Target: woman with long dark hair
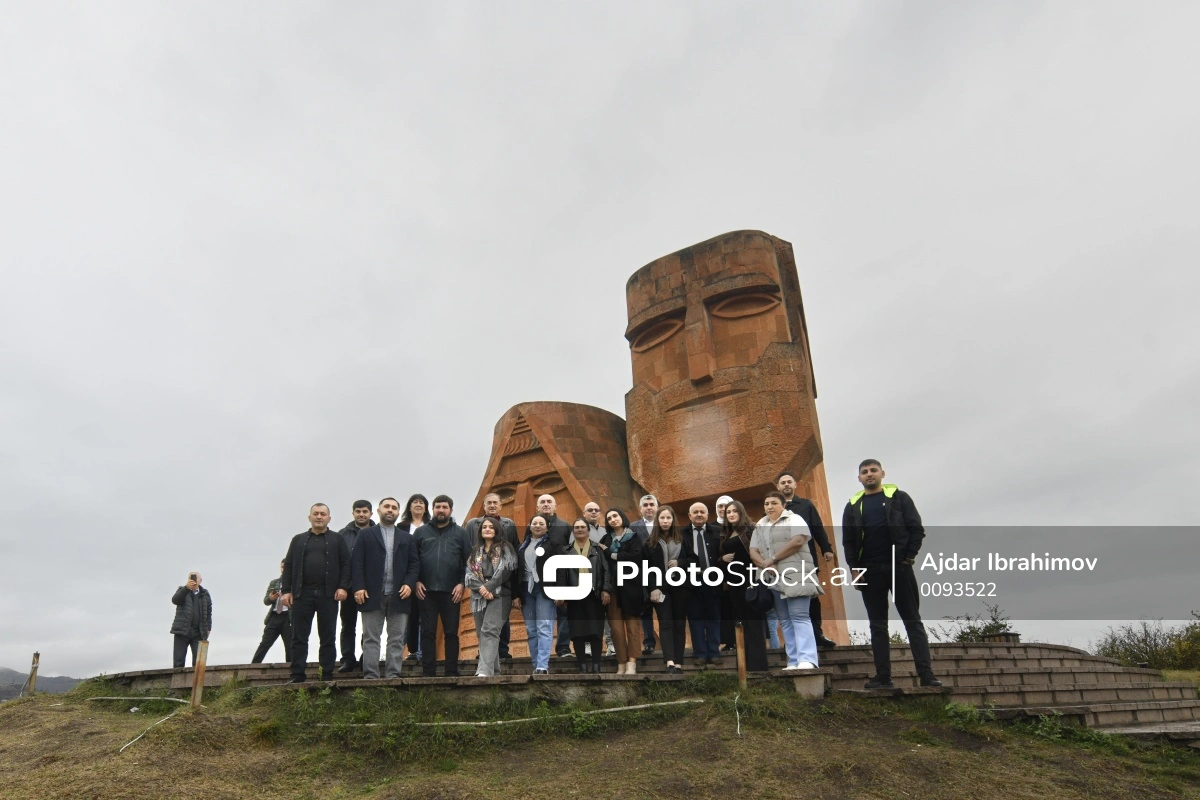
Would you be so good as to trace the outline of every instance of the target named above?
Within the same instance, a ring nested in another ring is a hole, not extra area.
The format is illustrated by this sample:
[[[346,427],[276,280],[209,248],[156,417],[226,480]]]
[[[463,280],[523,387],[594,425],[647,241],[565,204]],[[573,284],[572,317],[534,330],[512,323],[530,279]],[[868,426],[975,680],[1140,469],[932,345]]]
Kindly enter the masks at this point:
[[[766,671],[768,667],[765,633],[765,613],[754,609],[746,600],[746,590],[749,585],[749,568],[752,563],[749,550],[754,527],[741,502],[731,501],[725,506],[721,556],[727,575],[726,585],[734,619],[742,624],[746,668],[750,671]]]
[[[500,673],[499,650],[500,632],[508,618],[512,602],[511,583],[510,579],[517,566],[517,554],[499,531],[497,520],[485,516],[478,529],[474,546],[468,560],[464,578],[464,587],[470,591],[470,604],[478,639],[478,663],[476,677],[490,677]]]
[[[630,528],[629,520],[621,509],[611,508],[605,514],[605,529],[610,540],[608,554],[612,577],[611,581],[612,599],[608,606],[608,615],[617,662],[617,674],[636,674],[637,658],[644,633],[641,618],[646,601],[646,593],[640,566],[643,559],[643,545],[636,531]],[[633,562],[638,568],[633,577],[618,581],[618,568],[621,561]]]
[[[431,520],[428,499],[422,494],[417,493],[409,497],[397,528],[413,535],[419,527]],[[415,592],[410,597],[411,609],[410,609],[407,633],[408,660],[421,660],[420,633],[420,601]]]
[[[600,673],[602,653],[602,644],[606,608],[610,603],[607,549],[601,543],[591,541],[589,524],[585,518],[578,518],[572,525],[572,537],[565,554],[580,556],[588,560],[590,566],[585,569],[560,571],[560,584],[578,586],[584,575],[590,576],[590,592],[581,599],[556,601],[556,604],[565,605],[573,649],[581,673]],[[585,653],[590,648],[590,657],[585,660]]]
[[[655,521],[646,545],[648,561],[651,567],[657,567],[663,580],[652,577],[647,580],[647,587],[651,589],[650,600],[658,620],[666,671],[671,674],[681,673],[686,632],[686,616],[691,594],[690,589],[685,582],[678,586],[669,586],[666,581],[667,570],[677,567],[682,545],[681,533],[676,523],[675,512],[671,506],[660,506],[656,512]]]

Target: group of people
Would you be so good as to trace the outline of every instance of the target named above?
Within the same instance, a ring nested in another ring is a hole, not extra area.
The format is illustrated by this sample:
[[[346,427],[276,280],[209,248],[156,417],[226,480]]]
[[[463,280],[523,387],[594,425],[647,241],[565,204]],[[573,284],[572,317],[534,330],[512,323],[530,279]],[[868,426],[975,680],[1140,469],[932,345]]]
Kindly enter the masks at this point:
[[[309,508],[309,530],[295,536],[263,600],[269,608],[255,662],[261,662],[277,637],[282,636],[293,682],[304,682],[312,623],[316,618],[321,676],[328,679],[336,667],[336,621],[342,620],[340,672],[357,669],[356,626],[360,615],[363,677],[378,678],[384,628],[388,639],[382,677],[400,677],[406,645],[427,676],[436,676],[438,624],[444,639],[444,676],[458,675],[460,603],[468,598],[478,638],[477,676],[495,676],[509,654],[510,610],[519,608],[524,619],[534,674],[549,673],[551,655],[574,655],[579,672],[599,672],[604,654],[616,657],[618,674],[636,674],[639,656],[651,656],[659,639],[667,672],[682,672],[687,632],[691,633],[693,664],[713,665],[734,646],[735,626],[741,624],[747,670],[767,671],[767,649],[781,629],[788,671],[815,669],[819,663],[819,650],[836,646],[822,634],[821,581],[796,578],[815,575],[820,561],[834,562],[835,553],[815,504],[796,494],[796,476],[784,471],[763,500],[763,514],[756,519],[741,503],[726,495],[716,501],[714,521],[704,503],[694,503],[682,514],[648,494],[639,501],[639,518],[631,523],[624,510],[586,502],[582,516],[570,522],[557,516],[555,498],[543,494],[522,536],[513,520],[501,516],[501,497],[486,495],[482,515],[458,526],[450,497],[413,495],[403,507],[391,496],[378,502],[376,524],[369,500],[355,501],[351,525],[332,532],[328,506],[318,503]],[[925,533],[911,497],[886,483],[880,462],[870,459],[859,465],[861,489],[847,504],[842,518],[845,559],[868,612],[876,670],[867,688],[891,686],[888,599],[895,578],[895,604],[906,627],[921,685],[935,686],[913,565]],[[188,646],[211,631],[211,602],[194,572],[176,594],[176,666],[180,668]],[[575,557],[567,569],[550,560],[558,555]]]

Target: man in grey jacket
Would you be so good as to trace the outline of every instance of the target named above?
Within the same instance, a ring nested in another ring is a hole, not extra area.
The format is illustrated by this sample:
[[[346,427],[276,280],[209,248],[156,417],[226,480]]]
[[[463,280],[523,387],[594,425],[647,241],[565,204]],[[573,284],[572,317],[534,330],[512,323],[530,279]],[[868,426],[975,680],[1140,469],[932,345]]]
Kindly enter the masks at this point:
[[[479,527],[484,517],[491,517],[499,521],[502,536],[512,547],[515,553],[520,547],[519,535],[515,523],[512,519],[499,516],[502,505],[500,495],[490,492],[483,500],[483,516],[473,518],[467,521],[464,527],[469,544],[473,548],[477,539]],[[510,620],[505,619],[499,638],[499,658],[503,660],[512,660],[510,649],[511,626]],[[515,597],[519,596],[519,588],[513,592]]]

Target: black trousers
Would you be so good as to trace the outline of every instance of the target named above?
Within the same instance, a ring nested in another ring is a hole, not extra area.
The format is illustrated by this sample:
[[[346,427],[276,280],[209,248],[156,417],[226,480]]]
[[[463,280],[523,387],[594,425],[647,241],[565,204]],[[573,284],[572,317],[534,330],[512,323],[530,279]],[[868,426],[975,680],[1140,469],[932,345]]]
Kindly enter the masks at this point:
[[[765,612],[757,611],[746,602],[746,587],[730,587],[728,593],[734,616],[742,623],[746,667],[748,671],[764,671],[768,670],[766,627],[765,623],[766,617]]]
[[[872,649],[877,677],[887,679],[891,677],[890,644],[888,628],[889,600],[893,572],[885,566],[868,568],[862,593],[870,625]],[[909,645],[917,672],[922,677],[933,677],[928,637],[919,612],[919,589],[912,565],[896,564],[895,569],[896,589],[894,603],[908,635]]]
[[[500,633],[499,640],[498,654],[502,657],[510,656],[511,621],[506,619]]]
[[[691,596],[687,612],[689,628],[691,633],[694,658],[698,660],[715,660],[720,658],[719,638],[721,621],[720,614],[721,593],[719,589],[708,587],[700,587],[691,589]]]
[[[192,655],[192,666],[195,666],[199,645],[201,639],[199,636],[191,637],[175,634],[174,639],[173,664],[174,668],[184,668],[186,656],[189,647]]]
[[[598,635],[575,637],[571,639],[577,663],[582,672],[584,668],[585,661],[591,664],[595,672],[599,673],[602,660],[603,649],[602,644],[602,636]],[[585,649],[587,645],[591,645],[591,653],[587,656]]]
[[[292,628],[290,612],[281,614],[271,613],[265,623],[262,639],[250,663],[262,663],[277,638],[282,639],[285,652],[285,662],[291,663]]]
[[[653,650],[656,644],[656,638],[653,623],[654,611],[651,604],[647,602],[641,616],[643,631],[643,649]]]
[[[723,589],[721,593],[720,618],[720,642],[723,647],[733,648],[736,644],[735,621],[730,589]]]
[[[823,622],[821,613],[820,596],[811,596],[810,601],[809,610],[810,618],[815,637],[819,640],[824,637],[822,626]],[[808,545],[810,553],[814,565],[818,566],[823,563],[823,557],[820,552],[815,541],[810,538]]]
[[[443,628],[445,648],[445,676],[458,676],[460,604],[453,601],[450,592],[435,592],[427,591],[421,606],[421,643],[423,672],[427,676],[436,675],[436,637],[439,618]]]
[[[339,616],[341,621],[340,645],[341,662],[353,664],[357,663],[356,654],[356,640],[358,613],[357,604],[351,596],[340,602]]]
[[[323,679],[331,677],[336,659],[336,628],[339,602],[327,596],[323,588],[304,588],[293,600],[291,611],[293,629],[291,674],[294,679],[304,680],[309,650],[309,641],[315,615],[319,640],[318,657]]]
[[[421,627],[421,608],[423,601],[419,600],[414,592],[410,597],[410,611],[408,623],[407,638],[407,647],[409,655],[414,655],[421,651],[421,639],[420,635]]]

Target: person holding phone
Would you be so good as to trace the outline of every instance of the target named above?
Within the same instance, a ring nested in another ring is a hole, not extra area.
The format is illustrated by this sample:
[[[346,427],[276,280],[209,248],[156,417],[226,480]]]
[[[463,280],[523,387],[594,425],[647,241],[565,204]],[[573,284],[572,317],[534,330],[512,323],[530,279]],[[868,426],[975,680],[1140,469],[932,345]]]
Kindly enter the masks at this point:
[[[187,583],[177,589],[172,598],[172,602],[176,607],[175,616],[170,631],[174,636],[173,668],[184,668],[187,651],[191,650],[193,668],[195,664],[200,642],[208,639],[212,625],[212,602],[210,593],[201,586],[202,576],[197,570],[189,573]]]

